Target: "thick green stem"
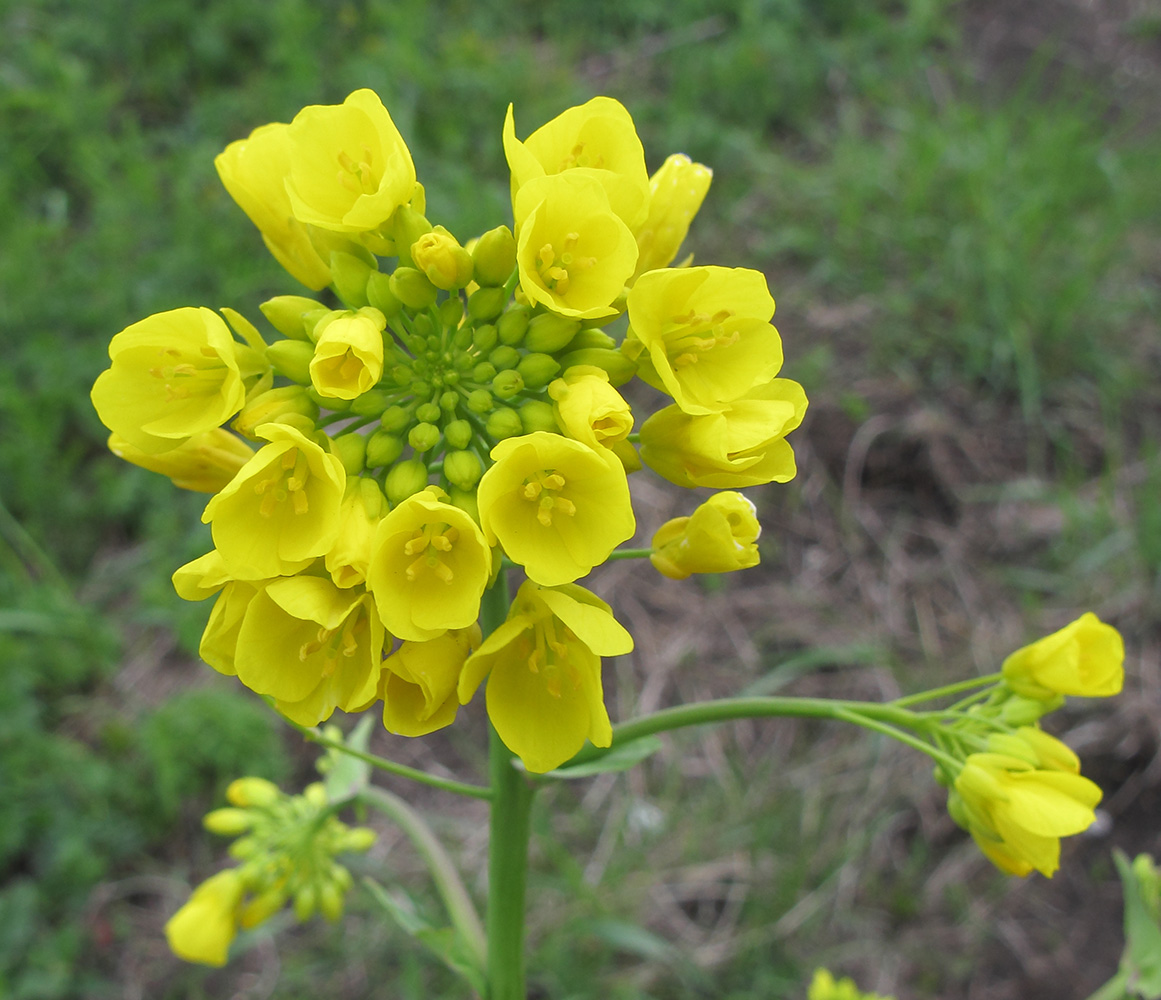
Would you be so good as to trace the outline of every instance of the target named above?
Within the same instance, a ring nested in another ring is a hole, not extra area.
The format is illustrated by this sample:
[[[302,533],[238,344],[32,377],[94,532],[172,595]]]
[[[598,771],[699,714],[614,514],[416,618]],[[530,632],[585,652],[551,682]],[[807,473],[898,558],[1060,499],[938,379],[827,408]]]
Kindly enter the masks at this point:
[[[524,941],[525,901],[531,808],[534,789],[523,773],[513,766],[513,755],[490,726],[490,774],[492,791],[490,825],[488,897],[486,916],[488,1000],[526,1000]],[[505,578],[502,573],[484,597],[481,619],[485,635],[494,630],[506,618],[509,597]]]

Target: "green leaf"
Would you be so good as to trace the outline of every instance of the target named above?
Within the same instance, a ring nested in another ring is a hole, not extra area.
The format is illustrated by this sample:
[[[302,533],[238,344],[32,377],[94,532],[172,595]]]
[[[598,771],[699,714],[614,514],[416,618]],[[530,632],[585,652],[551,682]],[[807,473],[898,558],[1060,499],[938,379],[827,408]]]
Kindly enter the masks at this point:
[[[338,749],[328,748],[326,754],[320,759],[319,768],[324,774],[324,785],[330,802],[336,804],[346,802],[360,794],[369,784],[372,768],[370,764]],[[373,720],[370,714],[363,716],[344,742],[347,747],[366,754]]]
[[[1151,890],[1156,893],[1155,885],[1145,885],[1134,870],[1137,862],[1131,864],[1124,853],[1115,850],[1114,857],[1123,885],[1125,901],[1125,927],[1126,945],[1121,967],[1128,973],[1129,989],[1144,1000],[1161,1000],[1161,928],[1149,905],[1146,894]]]
[[[608,752],[593,760],[570,767],[566,765],[561,768],[547,772],[544,777],[575,779],[588,777],[604,773],[625,771],[646,759],[663,747],[659,737],[650,735],[627,743],[620,747],[615,747]],[[518,760],[513,763],[519,767]]]
[[[419,914],[413,901],[404,891],[397,889],[389,892],[371,878],[365,878],[364,883],[376,900],[405,933],[419,941],[451,969],[459,975],[482,997],[488,988],[484,970],[474,959],[470,948],[459,933],[452,927],[437,927]]]

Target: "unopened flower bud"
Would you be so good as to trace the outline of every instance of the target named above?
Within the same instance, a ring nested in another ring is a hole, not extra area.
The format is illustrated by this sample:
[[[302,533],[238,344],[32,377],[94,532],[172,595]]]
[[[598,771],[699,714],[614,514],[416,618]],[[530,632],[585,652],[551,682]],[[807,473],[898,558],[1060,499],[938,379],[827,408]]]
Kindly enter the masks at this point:
[[[284,887],[275,886],[268,889],[244,903],[238,912],[238,924],[244,928],[252,928],[268,919],[280,910],[286,901],[287,895]]]
[[[488,360],[498,370],[514,369],[519,362],[522,355],[515,348],[505,345],[501,345],[493,350],[489,355]]]
[[[365,452],[365,466],[372,469],[379,468],[393,464],[402,454],[404,446],[402,439],[397,435],[385,430],[377,430],[368,437]]]
[[[564,370],[579,365],[590,365],[601,368],[609,375],[610,383],[614,386],[622,385],[635,375],[637,365],[619,350],[596,348],[584,348],[579,350],[569,352],[559,359]]]
[[[333,882],[325,882],[319,887],[318,899],[319,910],[328,921],[336,922],[341,918],[343,910],[343,893]]]
[[[515,346],[522,341],[529,327],[531,308],[527,305],[518,305],[514,304],[499,317],[496,324],[500,342],[510,346]]]
[[[477,499],[477,494],[474,489],[469,491],[461,490],[453,486],[449,493],[449,502],[467,513],[478,523],[480,518]]]
[[[411,421],[411,416],[407,409],[397,405],[393,405],[384,411],[380,420],[381,427],[385,430],[392,432],[401,432]]]
[[[419,405],[416,409],[416,416],[418,420],[428,422],[435,422],[439,420],[441,415],[441,409],[437,403],[429,402]]]
[[[444,436],[449,446],[456,449],[463,449],[467,447],[473,436],[472,426],[467,420],[460,419],[449,422],[444,429]]]
[[[265,349],[265,360],[274,368],[275,372],[301,385],[310,385],[309,365],[314,356],[314,346],[311,342],[302,340],[278,340]]]
[[[339,853],[350,852],[365,852],[374,844],[378,836],[373,829],[366,827],[356,827],[345,830],[337,849]]]
[[[617,341],[602,329],[598,327],[583,327],[566,345],[569,351],[587,348],[597,348],[612,349],[617,347]]]
[[[495,376],[497,371],[496,366],[489,362],[481,362],[473,368],[471,375],[472,379],[477,382],[490,382]]]
[[[400,266],[390,276],[390,290],[409,310],[418,311],[426,309],[436,302],[438,291],[425,274],[414,268]]]
[[[530,322],[524,338],[526,347],[531,351],[549,353],[555,352],[566,346],[579,332],[581,325],[579,320],[571,319],[551,313],[544,313],[533,318]]]
[[[1009,726],[1016,727],[1031,725],[1036,722],[1044,715],[1063,705],[1065,699],[1061,694],[1050,700],[1044,700],[1029,698],[1019,695],[1013,695],[1005,700],[1001,705],[999,717],[1003,723]]]
[[[519,363],[516,370],[523,378],[525,385],[533,389],[541,388],[549,383],[561,370],[560,364],[550,355],[542,353],[532,353],[524,356]]]
[[[497,441],[523,433],[523,427],[519,416],[516,411],[506,407],[499,407],[489,415],[486,425],[486,431],[489,436]]]
[[[390,502],[395,505],[426,488],[428,475],[425,463],[416,457],[394,465],[386,476],[385,491]]]
[[[411,248],[411,255],[416,267],[423,272],[436,287],[447,291],[464,287],[472,280],[473,268],[472,258],[446,229],[438,225],[434,230],[421,236]]]
[[[393,215],[390,223],[401,262],[405,266],[412,263],[411,248],[422,236],[432,231],[432,226],[421,211],[410,205],[403,205],[397,209]]]
[[[516,266],[516,242],[510,229],[506,226],[500,226],[483,234],[478,240],[472,254],[475,281],[482,286],[502,286],[509,278]]]
[[[368,417],[381,415],[389,405],[390,396],[381,389],[370,389],[351,401],[350,412],[355,415]]]
[[[467,402],[468,410],[476,414],[481,415],[489,413],[494,407],[494,400],[491,394],[487,390],[479,389],[471,392],[468,397]]]
[[[243,777],[233,781],[226,789],[226,797],[233,805],[241,807],[256,807],[261,808],[268,807],[282,798],[282,794],[277,785],[270,781],[259,777]]]
[[[482,463],[477,455],[471,451],[461,450],[447,453],[444,459],[443,471],[449,482],[460,489],[469,490],[476,485],[483,473]]]
[[[458,393],[452,390],[448,390],[440,395],[438,404],[441,411],[448,413],[454,412],[459,403],[460,397]]]
[[[505,400],[509,399],[521,392],[524,387],[524,379],[516,370],[506,370],[498,373],[491,383],[492,391],[496,397]]]
[[[354,310],[368,305],[367,287],[368,279],[374,269],[370,263],[359,257],[340,251],[333,251],[330,256],[332,282],[340,298]]]
[[[210,832],[225,836],[237,836],[245,832],[252,826],[254,818],[253,814],[244,809],[226,807],[214,810],[204,816],[202,825]]]
[[[292,295],[285,295],[272,298],[258,306],[273,327],[287,337],[298,340],[308,340],[304,318],[307,314],[323,308],[322,304],[308,297]]]
[[[366,288],[366,295],[369,304],[378,309],[389,319],[395,316],[401,311],[403,304],[400,300],[391,290],[390,281],[391,275],[375,271],[368,276]]]
[[[472,293],[468,300],[467,312],[473,319],[488,321],[494,320],[502,311],[507,298],[503,289],[498,287],[481,287]]]
[[[300,887],[294,894],[293,907],[297,921],[304,922],[312,916],[317,906],[318,895],[314,886],[309,884]]]
[[[542,400],[528,400],[518,409],[524,433],[532,433],[536,431],[543,431],[558,433],[560,429],[557,422],[553,405]]]
[[[434,423],[421,422],[411,428],[408,435],[408,443],[418,453],[422,453],[434,448],[440,439],[440,430]]]
[[[367,444],[367,438],[360,433],[345,433],[331,440],[331,452],[338,456],[348,476],[355,476],[364,470]]]
[[[472,337],[472,343],[483,355],[489,352],[498,344],[498,329],[496,325],[490,324],[481,324],[475,328]]]

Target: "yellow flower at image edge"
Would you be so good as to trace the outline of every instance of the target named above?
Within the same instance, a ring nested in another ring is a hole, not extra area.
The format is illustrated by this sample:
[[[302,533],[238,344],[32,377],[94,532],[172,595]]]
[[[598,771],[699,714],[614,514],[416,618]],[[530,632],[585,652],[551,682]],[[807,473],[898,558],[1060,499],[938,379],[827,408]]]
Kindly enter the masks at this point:
[[[502,441],[490,452],[494,463],[480,480],[477,496],[482,529],[490,544],[498,540],[507,555],[525,568],[528,577],[547,587],[572,582],[605,560],[617,545],[631,538],[636,528],[625,471],[617,457],[605,449],[595,450],[579,442],[548,432],[536,432]]]
[[[225,489],[210,500],[201,519],[211,524],[213,540],[232,578],[254,580],[294,573],[306,568],[314,558],[325,555],[336,542],[340,528],[339,513],[345,489],[346,476],[341,461],[289,425],[265,424],[255,434],[270,442],[256,453]]]
[[[1018,694],[1032,698],[1049,698],[1057,694],[1093,697],[1111,696],[1120,692],[1123,686],[1124,643],[1116,629],[1102,622],[1090,611],[1056,632],[1016,651],[1005,659],[1002,669],[1004,678],[1010,688]]]
[[[172,951],[182,960],[218,967],[226,963],[229,947],[237,932],[237,910],[244,892],[243,882],[236,869],[227,869],[212,876],[196,888],[191,897],[170,919],[165,926],[166,937]]]
[[[177,447],[189,439],[219,427],[241,409],[246,395],[237,358],[238,347],[223,319],[207,308],[186,307],[149,316],[115,335],[108,346],[112,366],[98,376],[90,395],[101,422],[123,440],[146,454],[157,454]]]
[[[608,605],[582,587],[572,584],[550,589],[526,580],[518,592],[506,620],[466,661],[458,686],[459,700],[466,704],[487,675],[486,701],[489,718],[505,745],[520,758],[529,771],[543,774],[572,758],[589,739],[597,747],[610,746],[612,729],[604,703],[599,657],[619,655],[632,651],[633,639],[615,619]]]

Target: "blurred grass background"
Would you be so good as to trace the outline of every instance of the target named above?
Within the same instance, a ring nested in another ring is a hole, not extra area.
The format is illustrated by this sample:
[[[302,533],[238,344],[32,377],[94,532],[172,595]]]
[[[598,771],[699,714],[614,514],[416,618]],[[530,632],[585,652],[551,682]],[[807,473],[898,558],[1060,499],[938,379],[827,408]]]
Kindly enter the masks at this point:
[[[207,607],[180,603],[168,583],[173,568],[209,547],[198,498],[110,457],[87,395],[113,333],[149,313],[184,305],[232,306],[252,316],[259,300],[294,289],[216,180],[212,156],[257,125],[368,86],[379,92],[412,149],[433,217],[464,238],[509,217],[500,125],[512,100],[520,135],[598,92],[620,98],[635,116],[651,169],[677,149],[715,168],[714,186],[690,237],[699,261],[763,268],[771,278],[791,376],[807,384],[813,410],[796,441],[802,472],[794,485],[764,492],[764,568],[747,577],[663,587],[642,568],[610,567],[595,584],[636,634],[640,651],[606,677],[614,718],[676,700],[752,689],[879,696],[993,666],[1010,649],[1092,607],[1126,632],[1135,679],[1121,708],[1072,713],[1062,725],[1105,790],[1116,842],[1155,850],[1161,471],[1159,372],[1161,18],[1144,3],[828,0],[631,1],[11,0],[0,9],[0,762],[0,996],[21,1000],[116,998],[459,996],[458,987],[436,963],[356,901],[345,925],[253,934],[223,973],[183,967],[167,954],[159,928],[185,892],[223,857],[198,821],[239,773],[305,783],[311,759],[254,697],[195,662]],[[1017,885],[992,873],[947,822],[921,761],[870,739],[796,722],[676,736],[648,767],[554,790],[538,810],[531,932],[534,996],[549,998],[793,997],[820,960],[903,997],[1085,997],[1117,964],[1117,903],[1105,841],[1075,849],[1071,879]],[[383,753],[468,771],[478,766],[478,719],[421,745],[383,740]],[[476,808],[408,791],[430,805],[478,887],[484,851]],[[375,855],[424,899],[418,863],[387,829]],[[643,530],[690,505],[654,482],[641,483]],[[1085,941],[1087,961],[1044,960],[1072,940]]]

